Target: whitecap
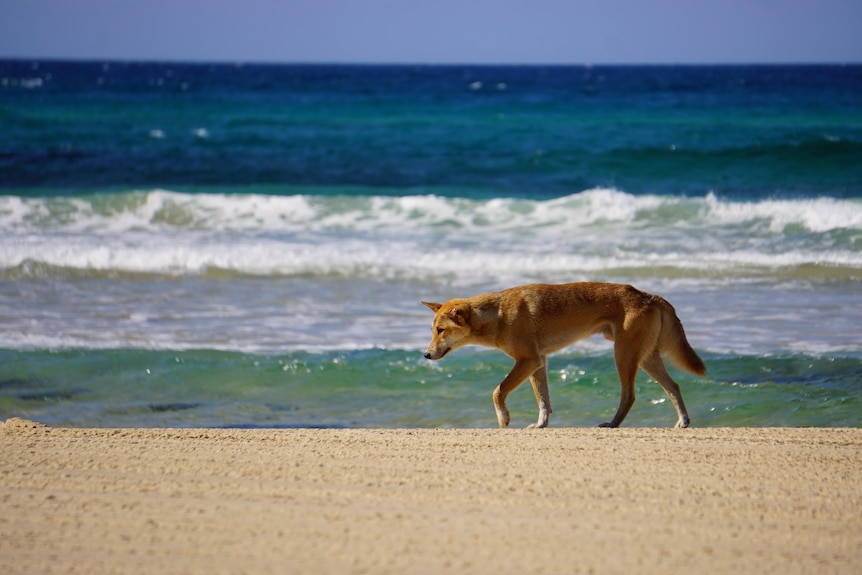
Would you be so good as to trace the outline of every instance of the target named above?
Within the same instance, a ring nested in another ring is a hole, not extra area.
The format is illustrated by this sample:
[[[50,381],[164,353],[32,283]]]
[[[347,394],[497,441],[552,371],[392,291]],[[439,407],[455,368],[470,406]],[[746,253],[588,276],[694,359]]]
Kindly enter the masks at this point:
[[[42,78],[37,77],[35,78],[22,78],[19,83],[22,88],[29,89],[34,89],[41,88],[44,82]]]
[[[862,229],[862,203],[858,200],[846,200],[824,197],[819,198],[790,200],[776,199],[753,202],[737,202],[720,200],[713,193],[706,196],[707,217],[714,222],[724,224],[738,224],[762,221],[772,233],[782,233],[790,226],[800,226],[812,232],[823,232],[839,229]]]
[[[337,275],[348,277],[412,278],[419,280],[442,275],[457,281],[504,283],[525,279],[550,280],[594,276],[755,277],[852,273],[862,269],[862,256],[856,238],[862,231],[858,202],[835,200],[772,201],[744,204],[708,198],[636,196],[612,189],[597,189],[544,201],[513,198],[474,200],[427,195],[401,197],[237,194],[185,194],[162,189],[115,195],[62,198],[0,197],[0,268],[11,269],[30,261],[63,268],[140,273],[196,275],[215,269],[255,275]],[[852,233],[835,236],[805,230],[831,230],[848,225]]]

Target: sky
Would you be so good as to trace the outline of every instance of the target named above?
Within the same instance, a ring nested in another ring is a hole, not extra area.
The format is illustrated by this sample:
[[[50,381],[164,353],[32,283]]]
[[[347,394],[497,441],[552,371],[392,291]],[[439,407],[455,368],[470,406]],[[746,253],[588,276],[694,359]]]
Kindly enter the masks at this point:
[[[0,58],[257,62],[360,63],[597,64],[788,63],[834,62],[862,64],[862,0],[23,0],[0,0]]]

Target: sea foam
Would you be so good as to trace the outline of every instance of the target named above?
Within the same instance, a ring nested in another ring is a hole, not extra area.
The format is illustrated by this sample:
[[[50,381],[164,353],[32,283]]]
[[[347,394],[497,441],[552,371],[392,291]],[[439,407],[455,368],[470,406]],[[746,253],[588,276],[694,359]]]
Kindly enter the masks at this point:
[[[515,198],[476,200],[428,195],[395,197],[373,196],[277,195],[243,194],[187,194],[158,189],[122,194],[45,198],[24,198],[17,196],[0,196],[0,222],[4,229],[91,231],[165,230],[236,231],[358,230],[390,229],[412,230],[419,226],[429,229],[500,230],[585,226],[618,223],[658,223],[662,225],[687,224],[712,227],[765,222],[771,232],[782,232],[785,227],[795,225],[812,232],[846,229],[862,230],[862,201],[829,198],[735,202],[720,199],[713,194],[700,198],[629,194],[613,189],[595,189],[551,200],[531,200]]]
[[[522,277],[551,280],[580,273],[651,275],[656,267],[677,275],[703,274],[768,275],[772,270],[803,266],[847,268],[852,275],[862,269],[862,201],[832,199],[770,200],[758,202],[732,202],[710,195],[700,198],[631,195],[614,189],[595,189],[547,201],[510,198],[475,200],[428,195],[395,197],[379,196],[188,194],[162,190],[61,198],[0,197],[0,270],[20,270],[25,263],[37,263],[61,269],[179,275],[199,274],[217,270],[256,275],[332,275],[423,279],[429,276],[482,277],[503,281]]]

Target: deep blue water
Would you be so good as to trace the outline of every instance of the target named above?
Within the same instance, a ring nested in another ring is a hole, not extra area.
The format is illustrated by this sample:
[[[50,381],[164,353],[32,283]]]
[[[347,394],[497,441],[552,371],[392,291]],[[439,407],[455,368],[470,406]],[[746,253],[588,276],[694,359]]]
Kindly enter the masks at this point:
[[[726,197],[758,198],[775,195],[857,197],[862,193],[862,66],[698,67],[543,67],[195,65],[130,63],[2,62],[0,66],[3,141],[0,146],[1,187],[14,191],[36,189],[45,195],[63,191],[164,187],[202,191],[213,187],[284,186],[280,193],[291,193],[294,186],[334,187],[359,186],[399,196],[409,189],[464,196],[550,198],[598,187],[614,187],[629,193],[702,195],[711,191]]]

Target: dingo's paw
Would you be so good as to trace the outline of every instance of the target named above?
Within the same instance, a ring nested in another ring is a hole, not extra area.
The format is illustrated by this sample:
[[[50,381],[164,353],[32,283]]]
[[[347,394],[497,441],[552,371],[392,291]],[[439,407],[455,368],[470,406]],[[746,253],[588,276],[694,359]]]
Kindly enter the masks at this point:
[[[510,415],[508,409],[496,409],[496,413],[498,422],[500,428],[505,428],[509,425],[510,421]]]
[[[549,421],[547,414],[542,413],[540,417],[536,423],[531,424],[526,427],[526,429],[540,429],[548,427]]]
[[[541,425],[537,423],[534,423],[529,425],[524,429],[543,429],[547,427],[547,424]]]

